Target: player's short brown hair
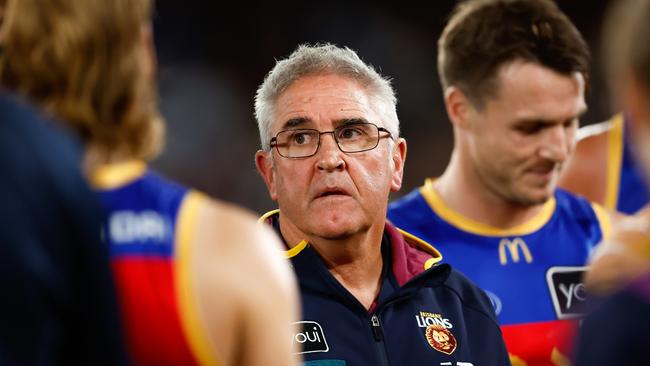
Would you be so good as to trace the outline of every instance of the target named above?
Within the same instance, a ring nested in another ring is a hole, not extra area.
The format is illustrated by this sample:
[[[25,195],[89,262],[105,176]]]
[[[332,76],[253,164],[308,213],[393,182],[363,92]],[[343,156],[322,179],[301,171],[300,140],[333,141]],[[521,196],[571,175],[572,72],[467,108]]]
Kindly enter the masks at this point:
[[[589,76],[590,53],[587,45],[577,29],[551,0],[467,0],[458,5],[438,41],[438,72],[443,88],[455,86],[461,89],[470,99],[476,107],[481,107],[487,97],[494,96],[498,90],[496,76],[502,66],[516,60],[530,61],[549,68],[559,73],[568,75],[574,72],[580,72],[587,81]]]

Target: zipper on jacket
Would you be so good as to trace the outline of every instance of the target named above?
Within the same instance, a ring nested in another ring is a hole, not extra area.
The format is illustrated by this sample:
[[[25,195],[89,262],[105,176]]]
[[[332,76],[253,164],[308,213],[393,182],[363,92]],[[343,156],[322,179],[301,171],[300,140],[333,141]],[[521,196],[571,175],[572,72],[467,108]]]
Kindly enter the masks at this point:
[[[390,366],[384,343],[384,337],[383,332],[379,318],[375,313],[371,317],[371,327],[373,335],[375,342],[375,347],[379,361],[381,366]]]
[[[379,320],[378,316],[376,315],[372,315],[371,319],[371,323],[373,335],[376,342],[380,342],[383,341],[383,334]]]

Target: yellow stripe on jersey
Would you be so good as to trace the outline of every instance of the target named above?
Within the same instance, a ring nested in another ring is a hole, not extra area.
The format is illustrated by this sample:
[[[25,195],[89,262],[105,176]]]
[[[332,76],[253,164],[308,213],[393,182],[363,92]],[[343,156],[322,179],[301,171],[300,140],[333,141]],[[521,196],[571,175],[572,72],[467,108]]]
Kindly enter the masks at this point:
[[[610,210],[616,210],[619,192],[620,176],[623,157],[623,135],[624,131],[623,126],[623,114],[618,114],[611,118],[611,126],[608,137],[607,172],[604,207]]]
[[[298,254],[308,246],[308,242],[305,240],[303,240],[297,244],[297,245],[286,251],[284,251],[284,254],[287,259],[290,259]],[[258,224],[265,224],[268,219],[273,216],[280,213],[280,209],[275,209],[268,212],[262,216],[258,220]]]
[[[194,235],[200,208],[205,199],[199,192],[190,191],[183,200],[178,215],[176,237],[176,249],[174,267],[174,277],[177,301],[179,305],[179,313],[182,327],[190,349],[200,365],[205,366],[215,366],[219,365],[203,325],[198,311],[199,307],[192,274],[192,257],[194,250]]]
[[[605,208],[596,203],[590,203],[594,211],[599,223],[601,231],[601,241],[607,240],[611,233],[612,228],[611,217]]]
[[[297,255],[308,246],[308,242],[306,240],[302,240],[299,244],[292,248],[286,251],[285,252],[285,257],[289,259]]]
[[[554,347],[552,351],[551,357],[551,361],[554,365],[559,366],[571,366],[571,362],[569,358],[561,353],[557,348],[558,347]]]
[[[543,206],[541,210],[537,215],[526,222],[515,227],[507,229],[503,229],[478,222],[466,217],[447,206],[437,192],[433,185],[434,179],[427,179],[424,186],[420,188],[420,192],[433,211],[444,220],[464,231],[483,236],[520,236],[532,233],[542,228],[550,219],[555,211],[556,205],[556,201],[554,197],[550,198]]]
[[[259,224],[265,224],[268,219],[273,216],[277,214],[279,214],[280,210],[279,209],[275,209],[268,212],[259,218],[258,221]]]
[[[401,229],[397,228],[398,231],[404,236],[406,241],[418,247],[424,251],[432,255],[432,257],[425,262],[424,267],[425,270],[431,267],[442,260],[442,254],[434,247],[430,244],[416,236],[405,231]]]
[[[147,166],[144,162],[136,160],[132,160],[121,163],[101,165],[90,174],[89,181],[92,186],[97,189],[112,189],[124,185],[141,177],[145,173]]]

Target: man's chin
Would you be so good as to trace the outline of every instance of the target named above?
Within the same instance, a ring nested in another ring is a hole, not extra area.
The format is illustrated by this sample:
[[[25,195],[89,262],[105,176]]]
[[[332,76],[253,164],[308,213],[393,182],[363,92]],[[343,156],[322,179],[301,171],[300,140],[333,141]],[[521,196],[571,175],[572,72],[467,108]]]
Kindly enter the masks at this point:
[[[358,231],[348,223],[326,222],[318,222],[312,227],[311,234],[320,238],[328,240],[343,240],[357,233]]]
[[[552,198],[554,190],[549,188],[545,189],[538,189],[533,191],[526,194],[521,194],[517,199],[518,203],[524,206],[535,206],[545,204],[548,200]]]

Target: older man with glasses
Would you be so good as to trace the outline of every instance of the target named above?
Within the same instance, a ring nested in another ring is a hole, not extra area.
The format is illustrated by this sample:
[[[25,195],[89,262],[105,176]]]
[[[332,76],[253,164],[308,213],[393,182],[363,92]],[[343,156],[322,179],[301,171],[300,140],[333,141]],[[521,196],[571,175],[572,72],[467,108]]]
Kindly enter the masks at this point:
[[[490,301],[482,291],[448,265],[436,265],[442,257],[433,246],[387,223],[386,215],[389,192],[400,189],[406,152],[406,141],[400,137],[395,95],[390,83],[349,49],[326,45],[300,47],[286,59],[279,61],[258,89],[255,107],[262,145],[256,156],[256,165],[279,209],[264,216],[263,220],[272,225],[285,242],[288,257],[299,279],[303,309],[302,321],[298,323],[293,339],[295,352],[303,355],[308,365],[482,365],[508,365],[509,361]]]

